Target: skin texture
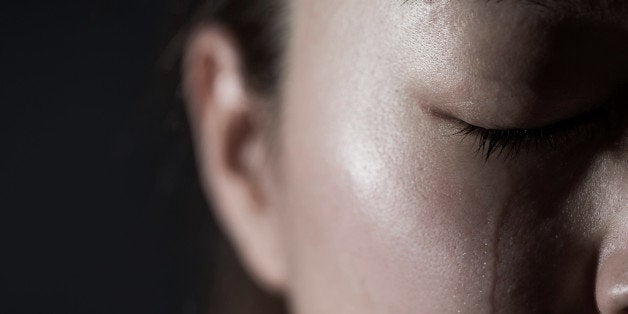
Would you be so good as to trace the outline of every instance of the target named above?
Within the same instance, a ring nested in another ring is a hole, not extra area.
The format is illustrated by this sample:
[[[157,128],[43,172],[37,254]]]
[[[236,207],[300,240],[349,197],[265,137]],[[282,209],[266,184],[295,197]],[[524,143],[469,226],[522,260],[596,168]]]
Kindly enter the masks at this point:
[[[595,136],[576,133],[555,145],[524,146],[516,155],[483,157],[475,135],[456,134],[461,128],[460,120],[485,128],[535,128],[578,116],[614,97],[626,82],[628,70],[628,7],[622,1],[556,1],[542,5],[521,1],[420,1],[296,0],[290,3],[290,29],[281,94],[271,99],[244,87],[238,48],[224,28],[203,25],[190,38],[184,64],[184,84],[203,182],[216,208],[216,212],[252,274],[267,288],[286,296],[293,313],[597,313],[619,313],[628,310],[628,142],[626,131],[626,97],[620,95],[609,128],[594,127]],[[271,103],[280,104],[280,116],[271,117],[262,109]]]

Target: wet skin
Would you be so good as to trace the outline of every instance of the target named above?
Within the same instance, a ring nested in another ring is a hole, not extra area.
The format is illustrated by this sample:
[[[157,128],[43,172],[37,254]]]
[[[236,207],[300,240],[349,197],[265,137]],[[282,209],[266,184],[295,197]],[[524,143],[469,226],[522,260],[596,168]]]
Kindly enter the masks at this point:
[[[293,35],[289,52],[282,122],[280,164],[284,229],[290,258],[290,293],[297,313],[531,313],[535,312],[596,313],[595,286],[605,263],[600,253],[626,249],[628,221],[628,154],[624,124],[601,137],[573,136],[562,146],[521,148],[516,155],[485,157],[477,151],[475,135],[455,136],[460,127],[456,120],[491,129],[535,128],[577,116],[606,101],[625,81],[628,68],[627,6],[612,16],[578,12],[575,8],[537,6],[521,1],[459,1],[409,2],[404,5],[390,1],[298,1],[294,4]],[[627,273],[628,259],[621,270],[611,271]]]
[[[194,83],[188,83],[200,163],[209,193],[216,201],[218,212],[245,261],[257,278],[285,295],[293,313],[598,313],[617,313],[628,308],[628,144],[625,89],[628,77],[628,1],[494,1],[294,0],[290,5],[285,70],[278,97],[279,115],[272,120],[272,140],[264,141],[270,157],[262,173],[264,206],[252,219],[240,219],[250,202],[241,201],[245,184],[227,184],[232,177],[211,153],[222,149],[220,135],[235,118],[220,118],[231,109],[203,109]],[[239,97],[234,87],[227,96],[210,98],[212,104]]]

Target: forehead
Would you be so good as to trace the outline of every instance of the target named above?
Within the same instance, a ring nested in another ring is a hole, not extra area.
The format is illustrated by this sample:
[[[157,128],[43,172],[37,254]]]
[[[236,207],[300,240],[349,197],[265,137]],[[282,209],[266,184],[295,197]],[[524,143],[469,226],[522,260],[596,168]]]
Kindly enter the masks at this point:
[[[579,12],[584,13],[589,12],[595,12],[610,16],[615,15],[620,11],[626,9],[625,1],[621,0],[537,0],[470,0],[465,2],[475,6],[488,5],[492,3],[497,3],[505,5],[525,5],[548,10],[568,12]],[[463,2],[458,0],[397,0],[402,5],[432,5],[453,4]]]
[[[528,105],[542,99],[552,102],[566,96],[590,103],[592,98],[605,93],[592,84],[581,85],[583,77],[595,78],[597,82],[615,81],[617,73],[626,73],[627,15],[628,1],[606,1],[474,0],[465,1],[443,0],[369,0],[294,0],[293,35],[289,51],[291,72],[303,72],[297,76],[313,79],[312,70],[324,68],[318,88],[334,84],[342,84],[356,89],[365,84],[364,76],[368,76],[371,84],[382,86],[392,86],[436,103],[453,103],[467,114],[474,115],[478,103],[486,104],[481,107],[496,110],[506,103],[512,106],[512,116],[520,120],[516,113],[531,115],[538,113]],[[573,74],[571,78],[557,77],[566,69]],[[553,110],[557,116],[566,113],[559,110]],[[382,97],[382,87],[375,96]],[[548,121],[558,117],[547,116]]]
[[[539,14],[543,13],[546,18],[550,17],[567,19],[576,18],[603,19],[607,22],[625,24],[628,11],[628,2],[624,0],[464,0],[386,0],[362,1],[348,0],[344,1],[314,0],[292,0],[291,5],[296,8],[305,8],[313,14],[337,13],[337,9],[354,7],[349,13],[353,16],[353,20],[369,9],[383,10],[388,13],[410,12],[416,16],[449,12],[443,18],[451,17],[451,13],[466,13],[483,11],[487,14],[504,14],[504,12],[516,13],[524,11],[528,14],[534,13]]]

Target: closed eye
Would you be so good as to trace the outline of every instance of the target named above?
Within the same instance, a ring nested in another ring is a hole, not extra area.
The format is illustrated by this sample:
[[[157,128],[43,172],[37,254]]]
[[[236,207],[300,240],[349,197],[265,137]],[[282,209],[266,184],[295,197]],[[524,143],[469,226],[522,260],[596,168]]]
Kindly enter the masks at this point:
[[[497,129],[487,129],[467,123],[463,121],[459,121],[461,128],[456,134],[475,136],[478,147],[478,151],[482,153],[485,160],[488,160],[494,153],[498,156],[511,157],[517,155],[520,151],[533,147],[546,147],[554,149],[563,144],[570,143],[576,136],[580,139],[589,138],[599,133],[599,127],[611,126],[610,120],[613,115],[613,111],[610,105],[606,104],[590,111],[584,113],[572,118],[564,120],[545,126],[537,128]]]

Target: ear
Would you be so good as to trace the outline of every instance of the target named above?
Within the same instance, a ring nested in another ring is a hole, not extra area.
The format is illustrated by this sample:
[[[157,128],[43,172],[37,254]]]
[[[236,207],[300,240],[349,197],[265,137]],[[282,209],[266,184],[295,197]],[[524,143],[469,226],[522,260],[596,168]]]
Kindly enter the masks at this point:
[[[188,43],[183,63],[183,84],[189,119],[192,129],[197,161],[204,190],[211,201],[217,218],[230,238],[246,268],[267,288],[276,291],[282,290],[285,282],[285,261],[279,233],[277,213],[273,195],[273,172],[267,161],[269,154],[266,137],[268,120],[263,109],[265,99],[247,90],[243,75],[241,54],[227,31],[219,27],[204,26],[192,33]]]

